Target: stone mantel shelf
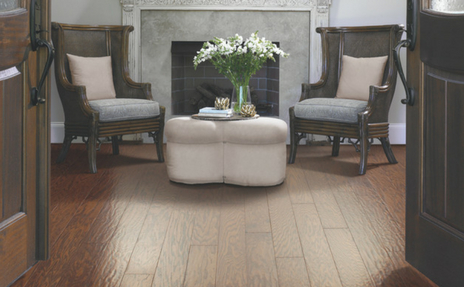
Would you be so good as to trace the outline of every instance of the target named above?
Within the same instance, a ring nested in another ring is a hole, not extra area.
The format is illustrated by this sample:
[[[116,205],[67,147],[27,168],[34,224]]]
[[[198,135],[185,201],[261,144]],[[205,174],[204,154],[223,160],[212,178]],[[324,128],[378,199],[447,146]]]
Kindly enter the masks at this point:
[[[318,7],[325,8],[331,5],[331,0],[237,0],[168,0],[121,0],[120,2],[124,7],[129,8],[136,6],[235,6],[248,7],[252,6],[263,7],[299,7],[297,6],[306,7]]]
[[[321,72],[322,55],[320,43],[320,36],[315,32],[315,28],[321,26],[328,26],[329,22],[329,9],[332,0],[120,0],[123,14],[123,25],[131,25],[135,28],[130,37],[129,50],[129,67],[132,78],[141,81],[141,53],[140,49],[141,11],[148,10],[188,10],[197,11],[201,10],[234,11],[307,11],[311,13],[310,58],[310,71],[309,80],[313,82],[319,79]]]

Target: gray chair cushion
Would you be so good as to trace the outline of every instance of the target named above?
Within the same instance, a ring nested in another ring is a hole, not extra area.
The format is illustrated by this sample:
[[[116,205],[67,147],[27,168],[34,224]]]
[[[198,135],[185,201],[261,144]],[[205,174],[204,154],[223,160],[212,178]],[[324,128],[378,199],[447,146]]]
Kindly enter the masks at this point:
[[[296,117],[310,120],[314,120],[349,123],[357,123],[358,119],[357,114],[365,109],[367,105],[367,101],[346,99],[326,98],[315,98],[302,101],[296,104],[294,108],[295,115]]]
[[[149,118],[158,116],[160,113],[159,103],[155,101],[139,99],[121,98],[115,99],[107,99],[88,101],[91,108],[99,112],[100,122],[109,122],[120,121]]]

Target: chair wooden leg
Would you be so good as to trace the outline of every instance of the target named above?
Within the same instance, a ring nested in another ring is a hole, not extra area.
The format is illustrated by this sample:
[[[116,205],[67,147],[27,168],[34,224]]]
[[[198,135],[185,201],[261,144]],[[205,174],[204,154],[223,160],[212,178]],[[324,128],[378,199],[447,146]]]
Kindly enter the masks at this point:
[[[290,131],[290,152],[288,162],[289,164],[293,164],[295,161],[297,149],[298,144],[301,139],[298,134],[298,133],[295,132],[294,122],[295,120],[294,107],[291,107],[289,110]]]
[[[163,142],[163,134],[159,131],[155,131],[157,132],[149,132],[149,136],[152,137],[156,146],[158,161],[160,162],[164,162]]]
[[[364,175],[366,172],[367,161],[368,155],[368,139],[367,137],[363,137],[360,141],[361,148],[360,149],[360,157],[361,155],[360,161],[359,175]]]
[[[360,130],[360,157],[361,155],[360,161],[359,174],[363,176],[366,172],[369,145],[368,144],[368,118],[367,114],[363,113],[358,115],[358,119]]]
[[[69,136],[65,136],[63,143],[62,148],[58,157],[56,161],[58,163],[60,163],[64,161],[69,150],[71,143],[74,138],[75,137],[71,136],[67,135]]]
[[[160,110],[160,126],[159,130],[153,138],[155,142],[157,151],[157,154],[159,162],[164,162],[164,154],[163,150],[164,136],[165,116],[165,107],[161,107]]]
[[[290,131],[290,153],[288,162],[289,164],[293,164],[295,161],[296,156],[297,146],[296,140],[297,134],[293,133],[295,132]]]
[[[88,139],[87,146],[88,156],[90,173],[97,173],[96,160],[96,148],[97,138],[95,134],[91,134]]]
[[[332,151],[332,156],[336,157],[337,156],[339,155],[340,141],[340,136],[334,136],[333,140]]]
[[[157,152],[157,154],[159,162],[164,162],[163,142],[163,134],[160,130],[160,132],[157,132],[155,138],[154,136]]]
[[[113,155],[119,155],[119,147],[118,136],[113,136],[111,137],[112,143],[112,147]]]
[[[388,137],[386,138],[379,138],[380,142],[381,141],[383,148],[383,149],[388,160],[390,164],[396,164],[397,162],[390,145],[389,139]]]
[[[300,140],[304,137],[303,134],[293,133],[291,133],[290,136],[290,142],[291,140],[290,147],[290,153],[288,162],[289,164],[293,164],[295,161],[298,144]]]

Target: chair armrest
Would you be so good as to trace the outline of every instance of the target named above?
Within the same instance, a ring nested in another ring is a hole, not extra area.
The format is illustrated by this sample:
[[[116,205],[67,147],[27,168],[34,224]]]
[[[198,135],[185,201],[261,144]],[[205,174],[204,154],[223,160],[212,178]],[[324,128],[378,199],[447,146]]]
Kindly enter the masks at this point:
[[[58,72],[56,75],[56,81],[59,94],[62,104],[65,116],[65,121],[72,123],[87,123],[89,119],[98,115],[98,112],[92,109],[89,104],[86,94],[86,87],[84,86],[74,85],[70,83],[66,77],[59,77]]]
[[[365,112],[366,112],[370,123],[383,122],[388,122],[388,116],[391,103],[391,99],[393,96],[394,91],[393,89],[395,85],[388,84],[381,86],[376,86],[374,85],[370,86],[369,97]]]
[[[143,83],[135,82],[129,75],[128,71],[123,72],[123,77],[124,85],[120,88],[122,89],[121,94],[122,97],[127,98],[133,98],[142,99],[153,100],[153,98],[151,90],[151,84],[149,83]],[[118,95],[118,91],[116,91],[117,93]]]

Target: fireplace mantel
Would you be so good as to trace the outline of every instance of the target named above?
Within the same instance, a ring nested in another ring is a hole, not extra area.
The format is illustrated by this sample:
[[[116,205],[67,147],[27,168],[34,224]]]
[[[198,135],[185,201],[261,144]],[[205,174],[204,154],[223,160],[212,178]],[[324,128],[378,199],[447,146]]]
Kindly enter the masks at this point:
[[[135,28],[130,38],[129,49],[129,67],[132,78],[141,81],[141,40],[140,36],[141,26],[141,12],[145,10],[164,10],[168,11],[177,10],[185,10],[200,11],[204,10],[223,11],[306,11],[310,13],[310,57],[309,61],[310,65],[309,80],[316,81],[319,79],[321,72],[321,56],[320,36],[315,32],[315,28],[321,26],[328,26],[329,20],[329,7],[331,4],[331,0],[120,0],[122,6],[123,18],[123,25],[131,25]]]
[[[177,116],[172,113],[171,48],[172,41],[207,41],[215,36],[226,37],[238,33],[245,37],[256,30],[259,30],[260,36],[275,42],[279,42],[283,50],[290,53],[290,57],[280,61],[279,74],[279,118],[288,122],[288,109],[299,100],[302,82],[318,82],[321,73],[322,57],[320,35],[315,32],[317,26],[328,26],[330,0],[121,0],[123,15],[123,24],[135,26],[129,41],[129,67],[131,76],[135,81],[151,82],[153,95],[160,104],[166,107],[166,121]]]

